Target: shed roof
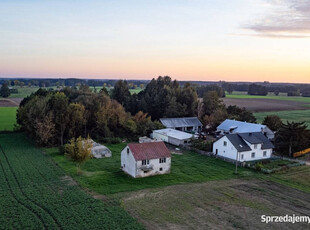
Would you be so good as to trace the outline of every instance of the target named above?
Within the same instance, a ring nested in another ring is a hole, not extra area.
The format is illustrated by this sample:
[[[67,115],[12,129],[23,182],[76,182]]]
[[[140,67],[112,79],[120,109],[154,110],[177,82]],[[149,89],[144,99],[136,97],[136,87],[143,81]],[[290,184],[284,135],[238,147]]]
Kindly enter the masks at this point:
[[[227,119],[225,121],[220,124],[217,128],[218,129],[226,131],[231,131],[229,130],[233,129],[235,133],[241,133],[258,132],[262,132],[262,128],[263,129],[267,127],[264,125],[251,123],[239,121]]]
[[[171,153],[163,142],[149,142],[145,143],[132,143],[128,144],[128,146],[132,153],[136,161],[154,159],[171,157]]]
[[[193,135],[185,132],[173,129],[168,128],[166,129],[154,130],[153,132],[162,134],[163,135],[174,138],[180,140],[185,140],[190,139],[194,136]]]
[[[160,118],[161,123],[166,127],[168,128],[183,127],[193,127],[202,126],[202,124],[197,117],[185,117],[181,118]]]

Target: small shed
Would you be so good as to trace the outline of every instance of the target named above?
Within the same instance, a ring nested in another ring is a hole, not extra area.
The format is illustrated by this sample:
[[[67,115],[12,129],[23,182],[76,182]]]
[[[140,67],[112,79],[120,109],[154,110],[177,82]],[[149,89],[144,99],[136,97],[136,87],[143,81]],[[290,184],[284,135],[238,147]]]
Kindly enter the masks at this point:
[[[91,155],[92,153],[93,158],[99,158],[110,157],[112,156],[112,152],[105,146],[100,144],[93,141],[92,142],[92,146],[93,144],[91,151]]]

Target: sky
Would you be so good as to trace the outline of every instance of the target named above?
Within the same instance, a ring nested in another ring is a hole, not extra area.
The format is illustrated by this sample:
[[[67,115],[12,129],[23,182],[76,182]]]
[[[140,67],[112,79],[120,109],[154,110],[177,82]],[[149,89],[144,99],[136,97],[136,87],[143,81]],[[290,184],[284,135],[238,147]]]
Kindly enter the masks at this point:
[[[167,75],[179,80],[224,81],[261,81],[310,83],[310,0],[139,0],[65,0],[0,0],[0,77],[76,78],[127,79],[151,79],[155,77]]]

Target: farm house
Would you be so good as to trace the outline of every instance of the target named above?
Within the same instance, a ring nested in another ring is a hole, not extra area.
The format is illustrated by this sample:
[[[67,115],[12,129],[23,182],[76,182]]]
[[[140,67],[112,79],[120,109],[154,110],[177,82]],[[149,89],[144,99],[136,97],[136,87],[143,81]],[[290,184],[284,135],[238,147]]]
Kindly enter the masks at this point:
[[[227,134],[223,136],[219,139],[213,144],[213,152],[215,155],[235,161],[236,159],[240,162],[249,161],[261,160],[270,158],[272,154],[274,146],[267,137],[260,132],[255,132],[253,133]]]
[[[153,139],[163,141],[170,144],[178,146],[182,146],[191,144],[191,141],[194,136],[195,135],[191,134],[173,129],[169,129],[171,128],[167,129],[154,130],[152,136],[153,134]]]
[[[177,130],[189,132],[193,132],[197,133],[201,131],[202,125],[202,124],[197,117],[184,117],[182,118],[161,118],[160,121],[166,128],[176,129]]]
[[[274,139],[274,133],[265,125],[251,123],[238,121],[234,120],[226,119],[225,121],[220,124],[217,128],[217,133],[219,133],[221,135],[239,133],[259,132],[260,132],[264,134],[266,136],[271,140]]]
[[[170,173],[171,163],[171,155],[164,142],[147,142],[145,143],[135,143],[129,144],[122,150],[121,155],[121,166],[122,170],[131,176],[135,178],[140,177],[146,177],[161,174],[165,174]]]

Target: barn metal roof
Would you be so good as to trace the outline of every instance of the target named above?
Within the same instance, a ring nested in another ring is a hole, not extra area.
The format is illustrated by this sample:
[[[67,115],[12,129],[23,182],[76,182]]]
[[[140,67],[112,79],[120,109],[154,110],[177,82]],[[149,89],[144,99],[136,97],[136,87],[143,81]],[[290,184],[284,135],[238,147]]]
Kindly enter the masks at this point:
[[[226,119],[225,121],[220,124],[217,128],[217,129],[227,131],[233,130],[234,133],[242,133],[257,132],[261,132],[262,130],[263,129],[267,127],[265,125],[250,123],[233,120]]]
[[[136,161],[163,158],[171,157],[171,153],[163,142],[149,142],[145,143],[132,143],[128,144],[128,146],[132,153]]]
[[[165,129],[155,130],[153,132],[162,134],[163,135],[174,138],[180,140],[185,140],[193,138],[193,135],[188,133],[173,129],[167,128],[169,129]]]
[[[185,117],[181,118],[160,118],[161,123],[166,127],[168,128],[183,127],[193,127],[202,126],[202,124],[197,117]]]

